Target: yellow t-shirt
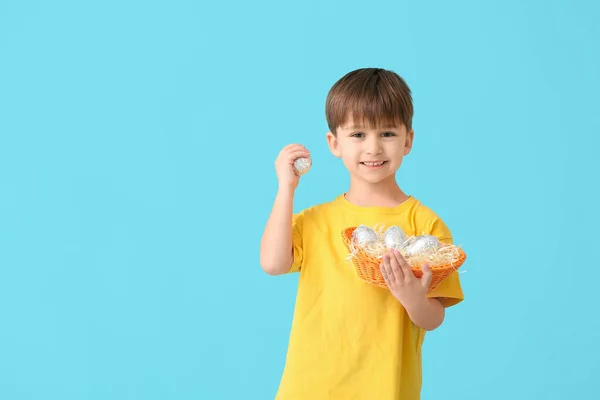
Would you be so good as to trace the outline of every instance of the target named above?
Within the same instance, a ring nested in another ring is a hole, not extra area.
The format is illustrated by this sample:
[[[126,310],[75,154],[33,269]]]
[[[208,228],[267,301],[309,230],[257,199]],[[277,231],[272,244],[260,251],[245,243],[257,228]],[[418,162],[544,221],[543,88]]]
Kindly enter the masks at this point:
[[[293,216],[293,237],[294,259],[290,272],[299,272],[299,285],[286,362],[276,400],[319,400],[323,399],[358,400],[415,400],[420,398],[421,384],[421,352],[425,331],[414,325],[401,305],[388,290],[371,285],[361,280],[346,257],[348,252],[342,240],[341,232],[345,228],[362,224],[372,227],[379,224],[400,226],[407,235],[431,234],[448,243],[452,243],[452,236],[444,222],[431,210],[412,197],[396,207],[360,207],[348,202],[343,194],[330,202],[314,206]],[[457,271],[427,296],[444,298],[443,304],[448,307],[462,301],[463,295]]]

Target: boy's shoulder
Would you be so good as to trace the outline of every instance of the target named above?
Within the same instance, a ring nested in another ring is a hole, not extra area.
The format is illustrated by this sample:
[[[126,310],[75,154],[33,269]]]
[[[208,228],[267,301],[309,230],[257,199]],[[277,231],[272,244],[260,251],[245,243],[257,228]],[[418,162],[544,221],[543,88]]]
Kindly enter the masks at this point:
[[[414,205],[412,208],[411,217],[417,230],[416,235],[425,234],[431,234],[446,241],[452,241],[452,235],[449,228],[445,222],[437,212],[430,207],[414,197]]]
[[[419,199],[413,196],[410,196],[413,202],[412,207],[413,213],[420,218],[424,220],[436,219],[440,219],[440,217],[429,205],[424,203]]]

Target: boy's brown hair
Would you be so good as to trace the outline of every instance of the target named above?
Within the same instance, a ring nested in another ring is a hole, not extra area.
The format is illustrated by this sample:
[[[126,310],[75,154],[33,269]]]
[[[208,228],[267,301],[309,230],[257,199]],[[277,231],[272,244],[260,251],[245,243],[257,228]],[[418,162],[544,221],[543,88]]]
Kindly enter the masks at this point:
[[[326,101],[326,118],[330,131],[335,135],[338,127],[345,123],[348,117],[352,117],[355,123],[377,128],[382,126],[391,127],[402,123],[409,133],[412,129],[413,103],[410,89],[404,80],[395,72],[378,68],[363,68],[350,72],[337,81],[329,91]]]

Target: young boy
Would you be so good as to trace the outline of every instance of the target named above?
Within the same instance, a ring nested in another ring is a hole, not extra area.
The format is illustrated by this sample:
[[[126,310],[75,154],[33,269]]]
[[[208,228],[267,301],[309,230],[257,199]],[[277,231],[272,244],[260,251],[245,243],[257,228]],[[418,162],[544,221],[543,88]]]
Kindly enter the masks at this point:
[[[378,224],[400,226],[407,235],[429,234],[438,237],[441,242],[452,243],[451,233],[443,221],[416,198],[403,192],[394,176],[412,147],[414,134],[412,127],[413,108],[410,90],[402,78],[392,71],[367,68],[348,73],[331,88],[326,101],[326,117],[330,131],[326,136],[330,151],[343,162],[350,175],[350,188],[336,198],[293,214],[293,198],[299,179],[293,169],[294,159],[311,156],[307,149],[295,144],[284,147],[274,163],[280,186],[261,241],[260,260],[262,269],[271,276],[299,271],[299,287],[285,368],[276,398],[280,400],[360,399],[371,400],[415,400],[421,398],[421,350],[425,333],[440,326],[445,316],[445,309],[462,301],[463,295],[457,271],[432,292],[427,293],[432,271],[425,267],[421,280],[413,275],[401,254],[391,252],[383,257],[381,268],[389,290],[374,286],[359,279],[351,263],[346,260],[348,252],[342,240],[342,229],[362,225],[373,227]]]

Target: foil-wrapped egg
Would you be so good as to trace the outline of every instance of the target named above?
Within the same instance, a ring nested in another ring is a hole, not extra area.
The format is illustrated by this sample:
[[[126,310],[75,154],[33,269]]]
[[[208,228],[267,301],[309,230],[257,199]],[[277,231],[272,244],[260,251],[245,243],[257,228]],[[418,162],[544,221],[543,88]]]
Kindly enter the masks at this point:
[[[293,168],[296,175],[302,175],[306,173],[310,168],[312,164],[311,160],[309,158],[301,157],[295,160],[293,164]]]
[[[353,239],[359,246],[363,248],[374,245],[379,239],[377,233],[372,229],[364,225],[360,225],[353,231],[352,235]]]
[[[420,254],[427,254],[435,252],[439,248],[441,243],[437,237],[430,235],[424,235],[415,237],[410,241],[404,249],[404,255],[408,257],[413,256]]]
[[[400,250],[404,247],[407,240],[407,236],[400,227],[396,226],[390,226],[385,232],[383,236],[383,242],[386,248]]]

